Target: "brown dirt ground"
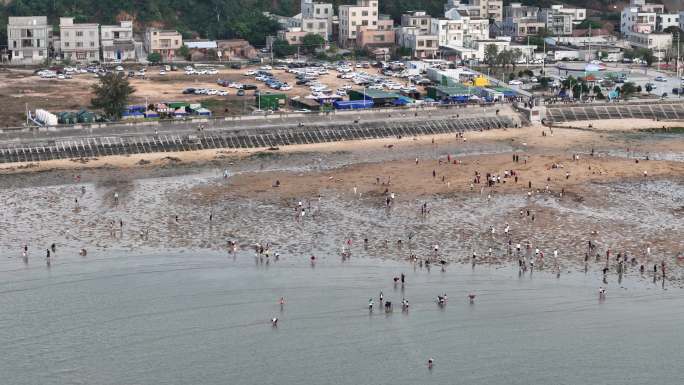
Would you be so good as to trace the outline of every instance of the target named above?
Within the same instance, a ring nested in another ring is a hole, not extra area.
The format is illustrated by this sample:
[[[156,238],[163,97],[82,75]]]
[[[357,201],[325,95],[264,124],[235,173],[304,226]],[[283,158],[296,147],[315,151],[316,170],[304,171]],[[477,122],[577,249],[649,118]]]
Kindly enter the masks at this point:
[[[32,70],[22,69],[0,69],[0,101],[3,107],[3,126],[8,127],[20,126],[24,121],[26,105],[31,110],[42,108],[52,112],[67,111],[76,111],[82,108],[88,108],[92,96],[90,87],[98,80],[91,74],[82,74],[74,75],[73,79],[60,80],[56,79],[43,79],[34,75]],[[224,88],[231,94],[227,97],[199,95],[183,95],[182,90],[189,87],[224,89],[215,82],[220,79],[258,85],[260,90],[270,90],[263,84],[243,74],[250,69],[258,69],[258,66],[237,69],[218,68],[219,75],[185,75],[181,68],[164,76],[159,75],[157,67],[149,67],[147,79],[131,79],[131,84],[136,90],[132,97],[131,104],[166,102],[173,101],[206,102],[216,116],[242,114],[249,111],[254,102],[253,91],[248,91],[244,97],[237,96],[235,89]],[[282,70],[270,70],[277,78],[293,86],[291,91],[282,91],[290,97],[298,96],[302,97],[310,94],[308,87],[295,85],[295,76]],[[349,83],[345,80],[338,79],[335,70],[328,74],[321,76],[319,80],[333,90]],[[370,73],[377,70],[371,68],[363,70]],[[139,67],[130,67],[125,70],[133,70]]]

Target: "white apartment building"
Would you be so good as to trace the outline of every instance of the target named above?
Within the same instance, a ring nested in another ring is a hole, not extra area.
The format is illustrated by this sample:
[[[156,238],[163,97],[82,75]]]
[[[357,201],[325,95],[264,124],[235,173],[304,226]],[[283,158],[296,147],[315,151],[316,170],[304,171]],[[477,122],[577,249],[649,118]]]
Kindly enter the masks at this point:
[[[649,33],[657,31],[657,15],[664,13],[664,6],[660,4],[649,4],[644,1],[646,0],[631,0],[630,5],[622,10],[621,15],[621,23],[620,27],[621,33],[626,35],[630,33]]]
[[[561,5],[551,5],[550,9],[553,13],[570,15],[573,24],[578,24],[585,20],[587,15],[587,12],[585,8],[568,8]]]
[[[60,20],[60,54],[62,58],[83,63],[94,61],[99,61],[100,55],[100,41],[99,24],[93,23],[74,23],[72,17],[62,17]]]
[[[407,13],[401,15],[401,27],[413,27],[417,28],[419,34],[431,34],[431,23],[433,19],[430,15],[423,11],[411,11]]]
[[[7,26],[8,46],[10,61],[14,64],[40,64],[50,55],[50,40],[52,36],[52,26],[47,24],[47,16],[26,16],[24,17],[9,17]]]
[[[397,44],[402,47],[410,49],[413,57],[422,59],[425,58],[436,58],[439,47],[438,37],[435,35],[422,33],[420,28],[413,26],[401,26],[396,31]]]
[[[100,29],[100,35],[103,59],[106,63],[108,61],[119,60],[123,61],[136,59],[136,43],[133,36],[133,25],[132,21],[121,21],[119,25],[102,25]]]
[[[466,12],[453,8],[445,13],[445,19],[439,19],[433,18],[430,24],[431,28],[430,34],[438,37],[439,46],[452,47],[458,47],[469,46],[472,41],[488,39],[489,35],[489,19],[473,18],[467,16]]]
[[[523,37],[531,35],[536,35],[542,28],[546,28],[546,22],[539,20],[539,7],[531,6],[524,6],[520,3],[512,3],[509,5],[504,7],[504,18],[501,24],[501,28],[498,32],[499,35],[514,37]]]
[[[541,9],[538,18],[539,20],[545,23],[545,27],[548,33],[549,33],[553,36],[564,36],[571,35],[573,30],[573,14],[560,12],[558,8],[552,8]]]
[[[174,30],[162,30],[155,28],[148,28],[145,33],[145,42],[144,40],[145,50],[149,53],[156,52],[160,54],[163,60],[174,60],[177,49],[180,49],[183,44],[183,40],[181,34]]]
[[[496,22],[501,22],[503,18],[503,0],[448,0],[444,7],[445,13],[452,9],[455,9],[467,12],[468,16],[478,18],[490,19]]]
[[[679,28],[680,22],[680,15],[677,13],[665,13],[661,14],[657,14],[656,23],[656,31],[661,32],[665,31],[668,27],[675,27]]]
[[[347,47],[355,45],[358,31],[358,27],[365,26],[376,27],[378,22],[378,0],[357,0],[357,5],[340,5],[338,9],[339,25],[339,42],[342,47]]]

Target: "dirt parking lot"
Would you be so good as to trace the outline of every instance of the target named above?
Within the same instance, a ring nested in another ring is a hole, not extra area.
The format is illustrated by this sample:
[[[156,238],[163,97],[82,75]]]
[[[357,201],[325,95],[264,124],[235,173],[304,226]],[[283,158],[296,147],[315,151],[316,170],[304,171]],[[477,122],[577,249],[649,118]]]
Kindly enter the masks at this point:
[[[247,91],[245,96],[237,96],[237,90],[221,86],[216,83],[218,79],[257,85],[259,90],[284,93],[291,97],[303,97],[310,94],[308,86],[297,86],[295,76],[287,71],[274,69],[269,71],[279,80],[293,86],[292,90],[287,91],[271,90],[263,83],[255,80],[254,77],[243,75],[249,70],[258,70],[259,65],[237,69],[218,68],[218,75],[186,75],[181,68],[161,76],[157,67],[149,67],[146,79],[132,78],[131,83],[136,90],[131,99],[130,104],[139,104],[178,101],[199,102],[205,104],[217,116],[242,114],[251,112],[254,101],[253,91]],[[0,68],[0,98],[3,108],[1,115],[4,119],[2,125],[6,127],[20,126],[25,120],[26,107],[33,112],[40,107],[51,112],[68,111],[76,111],[83,108],[89,108],[92,95],[90,87],[98,81],[92,73],[74,75],[72,79],[43,79],[33,74],[33,70]],[[328,74],[320,76],[319,81],[334,90],[351,82],[337,78],[337,72],[331,69]],[[187,88],[206,88],[229,91],[229,96],[186,95],[181,92]],[[368,73],[377,74],[377,70],[372,68],[362,70]],[[126,69],[140,69],[134,66]]]

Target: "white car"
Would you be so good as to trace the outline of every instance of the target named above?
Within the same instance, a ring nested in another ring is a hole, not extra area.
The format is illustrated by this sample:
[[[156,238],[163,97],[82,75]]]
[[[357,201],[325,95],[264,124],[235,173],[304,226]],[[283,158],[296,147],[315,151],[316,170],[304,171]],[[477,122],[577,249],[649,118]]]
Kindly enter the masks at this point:
[[[218,91],[217,95],[222,96],[227,96],[229,95],[228,91],[227,91],[221,90],[223,91]]]
[[[122,66],[117,66],[116,65],[115,70],[120,72],[125,70],[124,69]]]
[[[522,81],[516,80],[512,80],[507,84],[512,85],[519,86],[523,84]]]
[[[257,74],[257,72],[253,70],[250,70],[246,72],[245,71],[244,76],[253,76]]]
[[[217,75],[218,73],[219,72],[215,69],[211,69],[205,72],[209,75]]]
[[[531,77],[530,80],[530,82],[535,83],[539,82],[537,81],[539,80],[535,77]]]
[[[66,79],[65,75],[64,74],[60,74],[56,76],[58,77],[56,78],[61,79]]]
[[[266,66],[262,66],[261,65],[260,70],[272,70],[272,67],[269,65],[264,65]]]
[[[274,67],[274,69],[279,70],[287,70],[288,68],[288,67],[283,65],[279,65],[279,66]]]
[[[282,91],[287,91],[292,90],[292,87],[286,84],[285,84],[280,87],[281,92]]]
[[[219,91],[214,89],[211,89],[207,91],[207,95],[218,95]]]
[[[163,69],[159,71],[159,75],[165,75],[168,73]]]
[[[187,66],[183,68],[185,69],[183,70],[188,71],[194,71],[194,68],[191,66]]]
[[[185,73],[185,75],[194,75],[197,73],[193,70],[186,70]]]

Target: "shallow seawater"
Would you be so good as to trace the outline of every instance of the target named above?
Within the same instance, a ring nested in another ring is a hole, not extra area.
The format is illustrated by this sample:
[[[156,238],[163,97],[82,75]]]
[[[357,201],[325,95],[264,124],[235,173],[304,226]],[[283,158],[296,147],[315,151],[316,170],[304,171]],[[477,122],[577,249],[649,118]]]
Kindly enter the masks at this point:
[[[234,257],[221,253],[203,252],[128,256],[122,255],[73,261],[56,261],[50,269],[38,265],[14,270],[6,260],[0,266],[0,334],[2,383],[15,385],[110,384],[414,384],[418,383],[517,384],[673,384],[682,382],[679,364],[684,358],[680,337],[684,331],[684,298],[680,289],[667,290],[637,281],[608,285],[607,300],[598,302],[599,277],[593,274],[563,274],[560,279],[537,272],[519,277],[516,269],[449,266],[446,272],[422,269],[407,263],[353,257],[345,263],[334,256],[322,256],[314,268],[304,256],[283,256],[278,262],[260,263],[245,251]],[[412,303],[409,313],[403,313],[397,306],[392,313],[367,310],[368,297],[377,297],[380,291],[397,305],[404,296]],[[391,278],[404,272],[408,278],[404,288],[393,286]],[[440,293],[448,293],[449,303],[441,310],[433,300]],[[475,304],[469,304],[465,296],[471,292],[476,294]],[[426,363],[431,356],[436,361],[433,370],[427,370]],[[276,301],[283,295],[287,301],[282,311]],[[278,328],[271,327],[270,318],[279,317]]]

